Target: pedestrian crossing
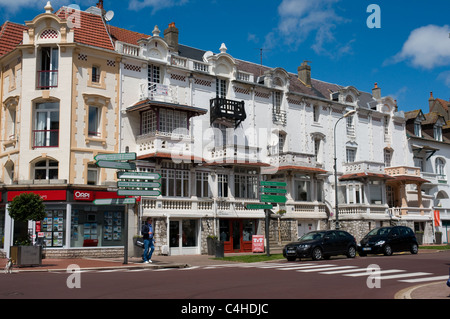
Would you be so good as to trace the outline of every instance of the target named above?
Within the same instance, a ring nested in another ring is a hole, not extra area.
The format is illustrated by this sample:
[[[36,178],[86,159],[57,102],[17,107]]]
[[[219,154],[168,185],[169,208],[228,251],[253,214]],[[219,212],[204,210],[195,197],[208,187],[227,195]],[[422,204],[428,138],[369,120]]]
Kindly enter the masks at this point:
[[[126,272],[130,273],[149,272],[161,272],[186,271],[202,270],[206,271],[215,269],[240,268],[270,269],[278,271],[305,274],[333,275],[347,277],[351,278],[368,277],[384,280],[395,280],[406,283],[422,283],[447,280],[449,275],[437,276],[436,274],[425,272],[411,272],[401,269],[374,269],[366,267],[360,267],[353,265],[344,265],[313,263],[300,263],[296,264],[292,263],[260,262],[247,264],[241,263],[225,264],[198,266],[194,266],[186,268],[155,268],[151,267],[137,268],[96,269],[87,269],[79,271],[82,273],[103,273]]]

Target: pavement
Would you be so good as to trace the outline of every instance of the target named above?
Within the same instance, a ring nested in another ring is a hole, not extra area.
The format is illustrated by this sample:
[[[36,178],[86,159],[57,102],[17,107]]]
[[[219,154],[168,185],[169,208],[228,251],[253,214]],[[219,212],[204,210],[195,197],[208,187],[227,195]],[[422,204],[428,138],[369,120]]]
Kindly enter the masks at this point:
[[[230,261],[216,259],[212,256],[208,255],[189,255],[185,256],[153,256],[151,264],[144,264],[140,257],[129,257],[125,263],[124,258],[88,258],[66,259],[43,259],[41,265],[29,267],[19,267],[15,266],[12,273],[39,272],[56,272],[67,271],[68,267],[74,265],[83,270],[93,270],[126,269],[147,268],[152,269],[175,268],[186,268],[198,266],[202,266],[226,264],[237,263]],[[445,299],[450,300],[450,288],[446,285],[446,281],[441,282],[435,282],[406,288],[400,291],[395,295],[394,299]],[[0,265],[6,265],[6,259],[0,259]],[[236,254],[226,254],[226,256],[231,256]],[[280,252],[271,252],[274,254]]]

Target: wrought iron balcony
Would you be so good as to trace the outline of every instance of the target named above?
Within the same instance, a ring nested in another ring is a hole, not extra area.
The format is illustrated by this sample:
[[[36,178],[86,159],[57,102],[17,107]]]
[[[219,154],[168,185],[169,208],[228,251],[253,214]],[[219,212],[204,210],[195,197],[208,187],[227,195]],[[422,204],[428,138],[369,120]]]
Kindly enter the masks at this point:
[[[240,124],[242,122],[246,120],[247,116],[245,110],[245,105],[244,101],[236,101],[230,100],[223,98],[217,97],[210,100],[211,123],[214,123],[218,119],[223,119],[221,118],[228,119],[234,121],[236,129]]]

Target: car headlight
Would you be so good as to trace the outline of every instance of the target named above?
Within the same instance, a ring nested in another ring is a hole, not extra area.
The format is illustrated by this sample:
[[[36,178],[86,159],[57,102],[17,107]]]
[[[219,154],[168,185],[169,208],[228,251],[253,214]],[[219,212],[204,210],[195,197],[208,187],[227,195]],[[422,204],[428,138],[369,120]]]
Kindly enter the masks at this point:
[[[303,249],[307,249],[311,246],[308,244],[303,244],[298,246],[300,247],[298,248]]]
[[[378,241],[375,245],[377,246],[380,246],[385,244],[385,241],[383,240]]]

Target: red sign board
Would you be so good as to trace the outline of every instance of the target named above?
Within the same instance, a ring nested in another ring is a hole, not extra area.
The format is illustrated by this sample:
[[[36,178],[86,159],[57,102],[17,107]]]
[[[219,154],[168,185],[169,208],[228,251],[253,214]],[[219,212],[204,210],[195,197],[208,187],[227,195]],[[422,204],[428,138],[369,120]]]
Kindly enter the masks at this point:
[[[11,202],[15,197],[21,195],[19,194],[28,193],[26,194],[33,193],[41,196],[41,198],[45,201],[65,201],[67,198],[66,191],[64,190],[52,190],[50,191],[14,191],[8,192],[7,199],[8,202]]]
[[[262,235],[253,235],[252,238],[252,252],[255,253],[264,253],[264,236]]]
[[[101,199],[107,199],[126,198],[123,196],[118,196],[116,192],[100,191],[91,191],[79,190],[75,190],[74,193],[74,200],[77,201],[86,201],[93,202],[94,200]]]

